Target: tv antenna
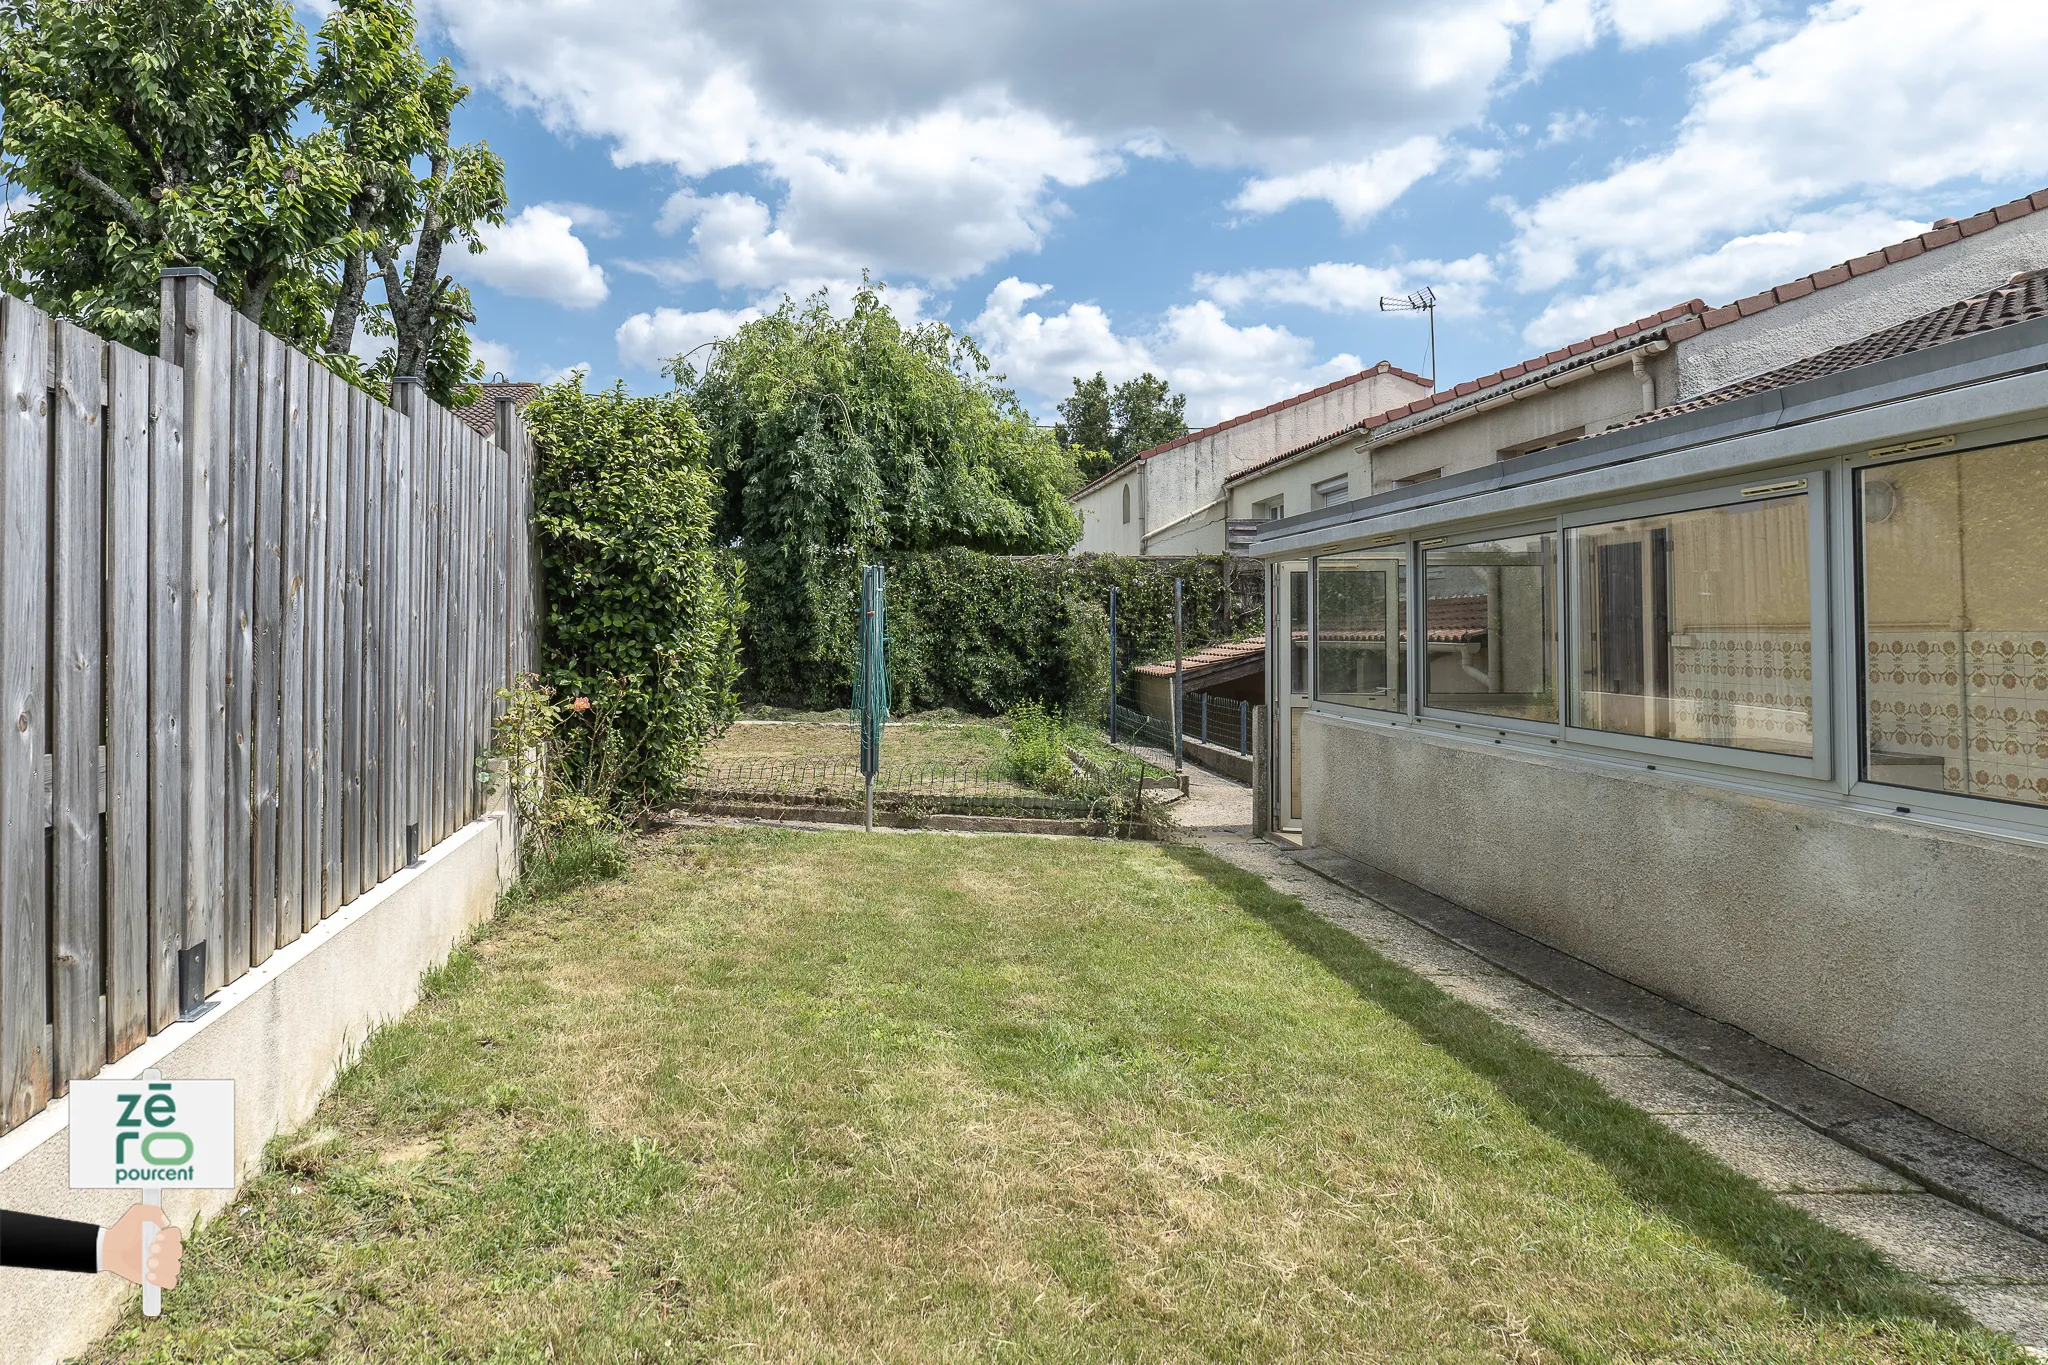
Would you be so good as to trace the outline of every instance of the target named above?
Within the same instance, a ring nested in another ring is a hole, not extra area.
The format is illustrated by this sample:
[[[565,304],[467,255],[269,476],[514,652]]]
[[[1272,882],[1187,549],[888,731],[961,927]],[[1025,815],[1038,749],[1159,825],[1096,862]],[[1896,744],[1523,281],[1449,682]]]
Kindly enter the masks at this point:
[[[1406,312],[1421,311],[1428,316],[1430,367],[1429,385],[1434,391],[1436,375],[1436,348],[1434,324],[1434,312],[1437,306],[1437,301],[1432,288],[1426,286],[1420,290],[1402,297],[1392,296],[1380,296],[1379,307],[1382,312],[1402,311]]]

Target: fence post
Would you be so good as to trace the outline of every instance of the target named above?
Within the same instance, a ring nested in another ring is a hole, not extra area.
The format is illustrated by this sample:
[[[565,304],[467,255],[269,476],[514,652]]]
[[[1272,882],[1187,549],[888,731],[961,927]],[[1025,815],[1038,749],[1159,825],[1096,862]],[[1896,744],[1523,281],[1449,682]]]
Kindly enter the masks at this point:
[[[1239,752],[1242,754],[1250,754],[1250,702],[1240,699]]]
[[[405,603],[399,609],[407,656],[402,699],[406,732],[402,815],[405,863],[414,863],[430,841],[425,834],[425,765],[433,760],[423,732],[427,717],[422,700],[426,681],[423,655],[424,625],[421,602],[425,590],[427,539],[415,523],[424,524],[428,495],[425,479],[428,411],[425,382],[423,377],[399,376],[391,382],[391,406],[407,418],[408,481]]]
[[[1176,774],[1182,771],[1183,732],[1185,728],[1184,703],[1183,605],[1183,579],[1177,576],[1174,581],[1174,626],[1175,666],[1172,703],[1173,755]]]
[[[189,572],[183,626],[185,684],[184,770],[186,851],[183,946],[179,968],[181,1013],[188,1013],[222,984],[224,869],[222,838],[226,800],[225,734],[226,696],[224,669],[227,642],[225,613],[215,611],[215,578],[225,578],[231,312],[217,294],[213,275],[198,267],[174,267],[162,271],[159,354],[181,370],[183,395],[184,517]]]
[[[1253,706],[1251,710],[1252,723],[1253,775],[1253,834],[1255,838],[1264,838],[1272,829],[1271,812],[1272,804],[1270,748],[1264,722],[1265,706]]]
[[[1115,744],[1117,736],[1117,590],[1113,584],[1109,590],[1109,632],[1108,721],[1108,733],[1110,742]]]

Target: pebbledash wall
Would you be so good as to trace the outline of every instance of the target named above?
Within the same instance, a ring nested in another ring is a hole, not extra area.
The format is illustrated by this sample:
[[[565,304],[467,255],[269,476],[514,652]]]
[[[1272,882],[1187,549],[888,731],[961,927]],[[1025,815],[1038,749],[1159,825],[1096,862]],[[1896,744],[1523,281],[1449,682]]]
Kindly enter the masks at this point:
[[[1352,656],[1392,632],[1348,629],[1316,648],[1351,690],[1298,702],[1302,834],[1747,1031],[1894,1100],[2036,1163],[2048,1163],[2048,573],[2048,317],[1672,416],[1331,512],[1275,523],[1255,543],[1279,594],[1289,573],[1311,572],[1320,612],[1368,606],[1403,624],[1430,613],[1431,572],[1468,584],[1474,562],[1545,587],[1555,643],[1549,681],[1507,696],[1502,669],[1456,671],[1435,660],[1355,668]],[[1650,685],[1628,656],[1649,658],[1633,631],[1655,633],[1673,664]],[[1669,555],[1670,612],[1655,617],[1652,562]],[[1604,614],[1595,599],[1619,581],[1629,602]],[[1811,608],[1811,629],[1787,625],[1787,604]],[[1661,690],[1666,708],[1647,724],[1647,693]],[[1624,555],[1600,559],[1601,545],[1641,545]],[[1429,691],[1432,673],[1464,692]]]

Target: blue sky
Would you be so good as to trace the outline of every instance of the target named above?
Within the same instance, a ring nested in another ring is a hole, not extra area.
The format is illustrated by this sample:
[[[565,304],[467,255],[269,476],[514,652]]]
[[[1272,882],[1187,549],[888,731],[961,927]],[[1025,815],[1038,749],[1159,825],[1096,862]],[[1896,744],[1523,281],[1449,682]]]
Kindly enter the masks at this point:
[[[587,364],[595,381],[658,388],[660,359],[714,339],[783,296],[825,288],[841,300],[865,267],[890,284],[900,310],[972,332],[1042,420],[1077,374],[1159,371],[1190,396],[1190,418],[1208,423],[1385,359],[1421,373],[1429,367],[1422,319],[1379,313],[1377,296],[1430,285],[1439,293],[1439,376],[1451,383],[1695,295],[1718,304],[2048,184],[2048,129],[2034,90],[2048,54],[2048,6],[2004,0],[1833,0],[1433,0],[1432,4],[1119,0],[787,0],[772,7],[680,0],[423,0],[423,45],[452,59],[476,89],[456,134],[488,140],[507,162],[513,214],[488,253],[455,264],[474,290],[489,368],[531,379]]]

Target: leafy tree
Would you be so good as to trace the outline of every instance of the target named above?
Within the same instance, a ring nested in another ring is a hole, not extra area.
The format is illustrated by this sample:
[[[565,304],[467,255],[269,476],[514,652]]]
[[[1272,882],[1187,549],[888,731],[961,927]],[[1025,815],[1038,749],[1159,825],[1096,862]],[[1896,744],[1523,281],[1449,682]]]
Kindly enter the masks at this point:
[[[0,276],[51,311],[147,351],[156,347],[160,271],[174,263],[206,267],[245,315],[308,349],[327,348],[333,367],[363,380],[349,352],[373,258],[395,303],[388,325],[399,341],[389,369],[428,375],[434,395],[447,401],[472,369],[459,323],[469,317],[467,295],[438,273],[442,248],[498,214],[503,204],[502,165],[483,146],[448,148],[449,115],[467,93],[445,61],[429,68],[418,53],[410,0],[341,0],[321,25],[315,56],[288,0],[0,0],[0,171],[21,195],[0,234]]]
[[[316,89],[302,30],[285,0],[7,0],[0,7],[0,170],[26,194],[0,233],[0,265],[9,286],[105,335],[153,351],[158,333],[158,272],[173,263],[206,266],[251,319],[269,321],[268,303],[281,284],[290,295],[341,232],[355,179],[339,138],[329,128],[300,129],[297,118]]]
[[[1167,381],[1149,372],[1110,387],[1101,371],[1090,379],[1074,378],[1074,393],[1058,406],[1063,420],[1054,428],[1057,439],[1074,457],[1083,478],[1090,481],[1133,455],[1186,434],[1185,395],[1172,393]]]
[[[503,162],[482,142],[450,145],[452,114],[470,92],[445,59],[428,67],[414,43],[414,18],[409,0],[345,0],[320,31],[321,71],[330,78],[314,106],[341,136],[358,176],[329,317],[325,349],[336,357],[350,352],[359,320],[375,335],[392,336],[395,343],[371,373],[380,380],[403,374],[423,376],[433,397],[451,403],[475,373],[465,323],[475,322],[467,291],[439,271],[444,248],[457,240],[480,252],[479,224],[502,222],[506,199]],[[386,301],[365,318],[365,294],[373,277],[382,283]],[[427,162],[424,176],[414,170],[420,158]]]
[[[586,720],[603,718],[625,752],[610,752],[606,744],[570,746],[568,753],[599,756],[616,767],[622,795],[655,802],[670,795],[707,737],[731,719],[738,666],[739,585],[729,559],[712,548],[717,488],[704,465],[707,440],[681,394],[630,397],[621,383],[601,392],[584,392],[580,371],[542,390],[523,411],[536,447],[535,522],[544,573],[543,677],[559,698],[596,697],[600,703]]]
[[[754,690],[766,696],[815,698],[841,676],[851,648],[854,604],[848,567],[890,552],[958,546],[1005,554],[1065,551],[1079,530],[1065,497],[1071,478],[1069,462],[995,377],[972,340],[935,321],[907,328],[892,315],[878,288],[863,283],[846,318],[834,317],[822,293],[751,322],[713,348],[701,376],[680,357],[669,368],[709,430],[712,466],[724,483],[719,536],[736,546],[745,561],[750,598],[746,638]]]

